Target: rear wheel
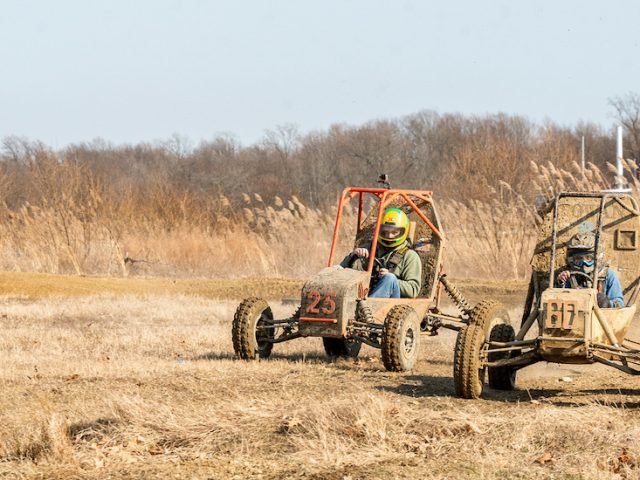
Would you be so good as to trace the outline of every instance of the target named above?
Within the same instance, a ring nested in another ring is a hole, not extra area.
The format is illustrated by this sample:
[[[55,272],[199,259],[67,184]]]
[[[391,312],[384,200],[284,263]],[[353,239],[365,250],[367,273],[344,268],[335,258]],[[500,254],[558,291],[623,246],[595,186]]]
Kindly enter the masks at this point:
[[[513,366],[504,366],[500,367],[488,367],[488,382],[490,387],[499,390],[512,390],[515,388],[516,370]],[[497,324],[492,329],[490,335],[490,341],[503,342],[511,342],[515,340],[515,333],[513,327],[508,324]],[[489,353],[488,358],[489,362],[510,358],[511,352],[501,352]]]
[[[352,339],[323,337],[323,343],[326,354],[331,357],[357,358],[362,345],[362,343]]]
[[[254,360],[258,358],[266,358],[270,356],[273,346],[272,342],[275,332],[273,328],[264,328],[272,325],[273,315],[268,303],[264,300],[259,298],[249,298],[242,301],[235,313],[232,325],[232,338],[235,354],[242,359],[247,360]]]
[[[385,319],[382,333],[381,350],[383,363],[388,371],[408,371],[412,369],[418,357],[419,351],[420,325],[420,320],[414,309],[407,305],[396,305],[390,310]]]
[[[486,339],[495,330],[496,334],[506,334],[507,330],[501,325],[507,325],[510,329],[508,312],[500,303],[492,301],[482,301],[471,312],[469,324],[461,329],[458,334],[454,351],[454,384],[456,394],[464,398],[476,399],[481,396],[487,369],[484,364],[488,360],[485,356],[487,348]],[[500,373],[496,369],[492,369],[496,380],[504,371]]]

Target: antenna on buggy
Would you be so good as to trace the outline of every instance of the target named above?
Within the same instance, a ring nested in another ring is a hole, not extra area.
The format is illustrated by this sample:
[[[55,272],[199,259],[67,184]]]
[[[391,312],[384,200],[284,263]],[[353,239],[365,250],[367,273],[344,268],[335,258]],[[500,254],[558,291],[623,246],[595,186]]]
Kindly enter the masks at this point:
[[[377,183],[381,185],[385,188],[387,189],[391,189],[391,188],[388,175],[383,173],[378,176],[378,178]]]

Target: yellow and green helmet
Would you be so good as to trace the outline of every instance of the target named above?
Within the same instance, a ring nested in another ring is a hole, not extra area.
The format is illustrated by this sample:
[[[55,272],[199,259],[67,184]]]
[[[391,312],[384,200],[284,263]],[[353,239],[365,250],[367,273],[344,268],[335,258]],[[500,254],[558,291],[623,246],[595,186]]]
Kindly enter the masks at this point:
[[[395,247],[402,244],[407,238],[409,230],[409,220],[406,214],[401,210],[397,208],[387,208],[384,213],[380,226],[378,239],[378,243],[385,247]]]

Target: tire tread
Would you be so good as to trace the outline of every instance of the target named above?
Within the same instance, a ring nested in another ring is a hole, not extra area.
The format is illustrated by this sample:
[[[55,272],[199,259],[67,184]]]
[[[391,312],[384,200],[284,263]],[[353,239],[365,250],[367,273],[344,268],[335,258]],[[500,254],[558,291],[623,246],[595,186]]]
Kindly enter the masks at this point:
[[[257,343],[254,349],[252,343],[252,336],[255,343],[255,325],[252,325],[254,319],[259,315],[266,311],[271,315],[271,310],[267,302],[261,298],[251,297],[242,301],[236,310],[232,324],[232,341],[235,354],[242,359],[247,360],[254,360],[259,357],[266,358],[270,355],[273,344],[269,344],[262,352],[258,352]]]
[[[383,363],[387,371],[400,372],[410,370],[415,362],[415,358],[409,366],[403,364],[401,348],[402,344],[397,341],[405,320],[409,319],[410,315],[416,315],[415,310],[408,305],[396,305],[387,313],[382,331],[381,352]],[[417,327],[415,341],[418,343],[415,345],[416,351],[415,355],[417,358],[419,346],[420,330],[418,321]]]

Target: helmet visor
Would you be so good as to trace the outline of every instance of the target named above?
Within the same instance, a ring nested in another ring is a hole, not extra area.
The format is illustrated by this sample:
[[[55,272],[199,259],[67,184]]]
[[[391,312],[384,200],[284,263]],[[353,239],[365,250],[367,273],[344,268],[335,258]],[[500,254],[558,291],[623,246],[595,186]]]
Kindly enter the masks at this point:
[[[403,227],[399,227],[394,225],[387,224],[383,224],[380,228],[380,235],[383,239],[388,240],[394,240],[398,238],[403,234],[405,229]]]
[[[572,265],[577,267],[588,266],[588,267],[593,266],[594,262],[594,254],[590,252],[578,252],[573,254],[570,261]]]

